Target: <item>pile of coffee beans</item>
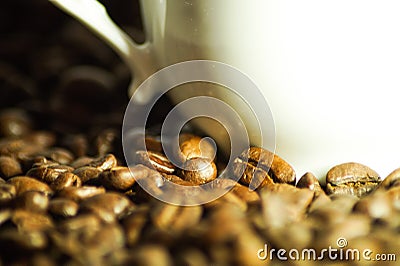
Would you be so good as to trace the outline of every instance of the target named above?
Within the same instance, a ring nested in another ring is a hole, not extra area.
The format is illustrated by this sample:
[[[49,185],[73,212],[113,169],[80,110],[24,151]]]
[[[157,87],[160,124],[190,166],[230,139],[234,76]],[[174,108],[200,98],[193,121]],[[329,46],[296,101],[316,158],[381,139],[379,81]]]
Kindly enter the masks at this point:
[[[179,138],[180,150],[176,151],[176,158],[185,166],[183,171],[176,167],[163,152],[157,130],[150,129],[145,141],[147,150],[135,150],[135,165],[126,166],[121,145],[121,122],[128,99],[126,92],[130,79],[128,70],[114,53],[82,27],[47,2],[38,0],[26,1],[6,1],[0,12],[2,34],[0,47],[0,265],[320,265],[395,265],[400,255],[400,169],[395,169],[386,179],[367,166],[352,162],[335,165],[326,175],[326,183],[321,184],[312,173],[307,173],[296,180],[296,174],[288,162],[269,151],[253,146],[238,156],[224,178],[217,178],[224,168],[224,163],[219,157],[215,158],[215,148],[190,129]],[[170,188],[168,181],[184,186],[202,185],[213,180],[223,187],[231,187],[230,191],[218,199],[199,206],[184,207],[164,203],[151,196],[138,184],[137,180],[148,182],[152,195],[160,195]],[[128,22],[133,10],[123,8],[135,1],[121,1],[121,3],[105,3],[124,23]],[[167,100],[159,104],[149,122],[156,127],[163,118],[163,110],[170,108]],[[344,255],[354,253],[359,250],[360,258]],[[139,20],[129,22],[136,27]],[[248,187],[258,187],[254,191]]]

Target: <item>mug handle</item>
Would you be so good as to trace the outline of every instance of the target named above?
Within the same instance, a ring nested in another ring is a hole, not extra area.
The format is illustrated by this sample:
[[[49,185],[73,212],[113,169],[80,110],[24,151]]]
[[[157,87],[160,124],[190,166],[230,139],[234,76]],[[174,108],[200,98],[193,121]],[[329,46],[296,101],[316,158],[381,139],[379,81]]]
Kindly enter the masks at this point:
[[[49,0],[50,2],[78,20],[108,44],[121,58],[135,75],[129,89],[129,94],[132,95],[139,85],[151,74],[155,72],[155,65],[151,56],[152,43],[148,40],[142,44],[137,44],[111,20],[104,6],[96,0]],[[144,102],[151,97],[150,92],[147,92],[148,95],[134,95],[140,102]]]

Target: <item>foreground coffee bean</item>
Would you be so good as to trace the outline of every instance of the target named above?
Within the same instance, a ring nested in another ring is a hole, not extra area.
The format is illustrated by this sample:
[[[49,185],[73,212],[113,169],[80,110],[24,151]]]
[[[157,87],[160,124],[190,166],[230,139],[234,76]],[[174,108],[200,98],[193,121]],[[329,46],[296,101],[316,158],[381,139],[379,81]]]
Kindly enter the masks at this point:
[[[140,164],[142,164],[148,167],[158,171],[158,172],[168,174],[172,174],[175,170],[175,166],[170,162],[166,156],[160,153],[151,151],[137,151],[135,154],[135,161]]]
[[[82,184],[80,177],[74,174],[69,172],[64,172],[66,173],[62,173],[58,176],[56,180],[51,183],[51,188],[56,191],[59,191],[67,187],[72,187],[70,186],[76,187],[80,187]]]
[[[7,156],[0,156],[0,176],[1,176],[7,179],[14,176],[21,175],[22,173],[21,165],[20,165],[18,161],[11,157]]]
[[[95,167],[103,171],[106,170],[108,170],[116,166],[117,166],[117,160],[113,154],[107,154],[105,155],[93,160],[94,161],[90,162],[88,166]]]
[[[51,218],[45,214],[37,213],[25,210],[15,210],[12,215],[11,219],[13,223],[17,226],[18,229],[25,232],[40,231],[52,228],[54,227],[54,224]]]
[[[4,204],[4,205],[10,203],[12,199],[14,199],[17,193],[16,189],[14,185],[2,183],[1,185],[0,183],[0,206]]]
[[[301,188],[307,188],[315,192],[316,197],[317,196],[322,193],[325,193],[321,187],[321,186],[318,180],[312,173],[308,172],[301,177],[296,185],[296,187]]]
[[[396,169],[392,172],[382,181],[378,187],[379,190],[386,190],[396,186],[394,185],[400,181],[400,168],[397,169]]]
[[[82,187],[67,187],[58,192],[58,197],[63,198],[67,198],[78,202],[84,199],[86,199],[92,197],[96,195],[105,193],[105,189],[101,187],[89,186],[84,186]]]
[[[52,189],[46,184],[33,178],[25,176],[18,176],[12,178],[7,181],[10,184],[14,185],[16,189],[17,195],[19,195],[27,191],[36,191],[44,193],[46,195],[52,195],[53,193]]]
[[[275,184],[264,188],[260,191],[264,217],[266,223],[270,225],[272,228],[279,227],[283,227],[287,224],[299,221],[304,217],[308,207],[311,203],[314,196],[313,190],[305,189],[300,189],[287,184]]]
[[[73,174],[78,176],[82,182],[83,183],[85,183],[89,181],[97,180],[102,172],[103,171],[99,168],[91,166],[85,166],[78,168],[73,171]]]
[[[61,165],[54,164],[50,165],[44,165],[37,167],[32,168],[25,174],[28,176],[34,177],[39,180],[42,180],[47,183],[51,183],[55,181],[60,175],[60,174],[73,171],[73,168],[65,165]]]
[[[127,197],[122,194],[114,192],[108,192],[103,194],[99,194],[89,198],[82,201],[79,208],[83,211],[88,211],[97,215],[103,220],[107,222],[113,222],[117,218],[132,209],[133,209],[134,205],[132,203]]]
[[[49,204],[49,197],[40,192],[34,191],[27,191],[22,194],[19,195],[15,200],[15,208],[20,209],[24,209],[33,212],[44,212],[46,211]]]
[[[201,217],[202,213],[202,207],[198,206],[177,206],[156,201],[155,201],[151,209],[150,214],[152,221],[156,227],[165,230],[171,230],[174,232],[180,232],[185,229],[188,229],[195,226],[199,221]]]
[[[196,185],[199,185],[207,183],[213,180],[217,177],[217,171],[216,166],[213,162],[208,159],[204,158],[194,158],[187,160],[183,165],[183,169],[179,172],[182,179],[190,182]]]
[[[379,185],[380,181],[380,177],[375,171],[364,165],[357,163],[345,163],[336,166],[330,169],[327,174],[326,177],[327,186],[326,190],[328,194],[348,194],[353,195],[358,197],[362,197],[366,195],[375,189]]]
[[[181,134],[179,137],[179,141],[180,151],[178,156],[181,162],[184,162],[191,159],[196,158],[205,158],[211,160],[215,159],[216,152],[216,148],[208,139],[197,136],[190,134]]]
[[[133,175],[128,167],[123,167],[119,166],[121,167],[114,167],[112,168],[108,171],[103,172],[101,175],[101,182],[105,187],[116,190],[120,190],[124,191],[127,190],[133,186],[133,185],[136,181]]]
[[[240,177],[242,182],[247,185],[249,185],[254,177],[256,182],[262,186],[274,183],[283,183],[294,184],[296,179],[295,173],[292,167],[280,157],[271,152],[261,148],[255,147],[251,147],[234,160],[233,171],[236,177]]]
[[[69,199],[59,198],[55,198],[57,199],[52,199],[49,203],[48,209],[50,213],[56,216],[65,217],[70,217],[74,216],[78,213],[79,205],[74,201]]]

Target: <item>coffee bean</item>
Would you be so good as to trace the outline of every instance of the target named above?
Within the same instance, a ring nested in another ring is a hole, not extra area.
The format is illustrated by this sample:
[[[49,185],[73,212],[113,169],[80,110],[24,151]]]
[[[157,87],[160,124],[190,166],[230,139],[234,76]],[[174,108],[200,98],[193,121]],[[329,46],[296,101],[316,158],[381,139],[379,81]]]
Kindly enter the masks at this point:
[[[193,158],[188,160],[183,164],[183,168],[180,172],[182,179],[190,182],[196,185],[199,185],[207,183],[213,180],[217,177],[217,172],[216,165],[211,161],[210,163],[209,159],[203,158]]]
[[[106,170],[108,170],[116,166],[117,166],[117,161],[114,155],[112,154],[108,154],[106,155],[105,155],[95,159],[91,162],[90,162],[88,166],[95,167],[103,171]]]
[[[254,191],[249,190],[249,188],[240,184],[237,183],[232,189],[232,192],[237,196],[248,204],[256,204],[260,203],[260,197],[258,193]]]
[[[52,149],[48,149],[41,153],[42,156],[46,156],[45,157],[61,164],[68,164],[72,162],[74,158],[73,154],[69,151],[65,149],[61,148],[50,148]]]
[[[177,259],[177,264],[179,265],[196,266],[209,265],[211,264],[208,260],[205,254],[203,254],[201,250],[194,248],[186,248],[179,253],[176,259]]]
[[[96,257],[100,257],[105,256],[121,248],[125,245],[125,238],[123,230],[119,224],[115,223],[113,224],[108,224],[104,226],[99,230],[97,234],[83,243],[85,247],[87,247],[95,253]]]
[[[181,134],[179,137],[179,144],[180,148],[179,157],[182,162],[195,158],[205,158],[213,161],[216,153],[216,148],[208,139],[204,138],[204,139],[194,135],[188,134]]]
[[[183,230],[188,229],[195,226],[199,221],[201,217],[202,213],[202,207],[198,206],[179,206],[168,204],[162,202],[156,201],[151,209],[150,215],[153,223],[157,228],[170,231],[171,230],[174,232],[180,232]]]
[[[301,188],[307,188],[313,191],[315,191],[314,192],[316,196],[322,193],[325,193],[321,187],[321,186],[318,180],[312,173],[308,172],[301,177],[296,185],[296,187]]]
[[[105,189],[101,187],[89,186],[85,186],[81,187],[66,187],[57,193],[60,198],[67,198],[75,201],[78,202],[96,195],[105,193]]]
[[[0,135],[7,137],[20,137],[28,134],[31,130],[31,126],[32,122],[27,113],[21,109],[5,109],[0,114]]]
[[[236,177],[240,177],[242,182],[247,185],[249,185],[254,177],[256,183],[262,186],[274,183],[283,183],[294,184],[296,179],[295,177],[295,173],[292,167],[280,157],[269,151],[258,147],[251,147],[234,160],[233,168],[233,172]]]
[[[39,180],[42,180],[47,183],[51,183],[55,181],[60,175],[60,174],[69,172],[73,171],[73,168],[68,166],[62,165],[57,165],[51,164],[53,165],[45,165],[37,167],[31,168],[25,175],[33,177]]]
[[[168,174],[172,174],[175,170],[175,166],[170,162],[166,156],[162,154],[157,152],[147,151],[136,151],[135,156],[135,162],[141,164],[158,171],[158,172]]]
[[[126,236],[126,239],[128,246],[134,246],[139,240],[142,230],[148,221],[148,217],[149,207],[148,205],[146,206],[143,205],[134,210],[127,216],[122,219],[122,222]]]
[[[13,228],[5,231],[0,231],[0,244],[3,248],[2,247],[2,252],[9,252],[9,254],[13,254],[16,250],[28,254],[33,251],[43,250],[47,247],[48,243],[46,236],[43,232],[35,230],[36,231],[21,231]]]
[[[103,130],[97,137],[95,142],[97,154],[101,155],[105,155],[111,152],[116,149],[114,149],[115,143],[119,136],[118,132],[114,129],[109,129]]]
[[[163,151],[161,140],[161,138],[160,137],[150,136],[146,136],[145,139],[145,145],[147,150],[150,151],[155,152],[162,153]]]
[[[76,169],[81,167],[90,165],[94,160],[94,158],[86,156],[83,156],[78,158],[72,162],[71,162],[70,166]]]
[[[124,191],[127,190],[133,186],[133,185],[136,181],[134,177],[131,173],[129,168],[127,167],[118,166],[112,168],[108,171],[104,171],[101,175],[101,182],[105,187],[116,190],[120,190]]]
[[[10,184],[14,185],[17,193],[17,195],[19,195],[27,191],[36,191],[44,193],[46,195],[51,195],[54,193],[53,192],[48,185],[42,182],[30,177],[24,176],[19,176],[11,178],[7,182]]]
[[[101,222],[99,218],[94,214],[83,214],[63,221],[59,224],[58,228],[63,232],[74,232],[80,234],[78,233],[88,231],[97,232],[101,227]]]
[[[149,244],[140,246],[134,250],[133,255],[127,262],[130,265],[135,265],[142,266],[149,265],[168,266],[173,265],[172,260],[166,248],[160,245],[154,244]]]
[[[11,157],[5,156],[0,156],[0,176],[1,176],[7,179],[14,176],[23,174],[22,173],[22,171],[21,166],[18,161]]]
[[[108,222],[113,222],[117,218],[132,209],[133,205],[131,201],[126,197],[122,194],[114,192],[107,192],[107,193],[96,195],[87,199],[83,200],[80,206],[82,211],[88,211],[94,213],[100,217],[103,221]]]
[[[82,184],[80,177],[74,174],[69,172],[64,172],[66,173],[61,173],[57,178],[57,179],[50,184],[51,188],[56,191],[59,191],[67,187],[72,187],[70,186],[76,187],[80,187]]]
[[[28,211],[35,212],[44,212],[46,211],[49,204],[49,199],[47,196],[40,192],[36,191],[26,191],[18,196],[15,200],[15,204],[14,204],[17,209],[24,209]]]
[[[347,194],[354,195],[358,197],[362,197],[366,195],[375,189],[379,185],[380,181],[380,177],[375,171],[364,165],[357,163],[344,163],[331,168],[328,172],[326,176],[327,187],[326,189],[328,194]]]
[[[70,134],[72,135],[67,135],[63,140],[64,145],[70,149],[77,157],[81,157],[86,155],[89,148],[89,144],[87,138],[82,134],[76,134],[74,135]]]
[[[387,176],[380,184],[377,189],[382,190],[380,189],[386,190],[391,188],[396,185],[394,184],[397,182],[399,182],[400,178],[400,168],[396,169]]]
[[[313,191],[306,189],[300,189],[288,184],[275,184],[264,188],[260,191],[265,222],[273,228],[283,227],[290,223],[296,222],[302,219],[312,201],[314,195]]]
[[[36,145],[43,148],[53,146],[56,141],[56,137],[54,133],[46,131],[34,131],[24,137],[24,141],[33,144],[31,145]]]
[[[4,205],[9,203],[13,199],[14,199],[17,193],[15,186],[10,184],[6,184],[2,183],[4,184],[0,184],[0,206],[4,204]]]
[[[40,231],[46,230],[54,227],[54,224],[50,217],[44,214],[38,213],[33,212],[25,210],[15,210],[12,215],[12,222],[16,225],[18,229],[25,232]]]
[[[78,176],[82,182],[83,183],[90,181],[98,180],[99,177],[102,171],[101,169],[96,167],[90,166],[84,166],[76,169],[72,172],[73,174]]]
[[[390,199],[386,193],[377,193],[369,197],[364,198],[360,200],[354,205],[353,210],[354,212],[366,214],[373,219],[388,219],[393,216],[393,211]]]
[[[79,205],[74,201],[69,199],[59,198],[55,198],[57,199],[52,199],[49,203],[48,209],[50,213],[56,216],[65,217],[70,217],[74,216],[78,213]]]

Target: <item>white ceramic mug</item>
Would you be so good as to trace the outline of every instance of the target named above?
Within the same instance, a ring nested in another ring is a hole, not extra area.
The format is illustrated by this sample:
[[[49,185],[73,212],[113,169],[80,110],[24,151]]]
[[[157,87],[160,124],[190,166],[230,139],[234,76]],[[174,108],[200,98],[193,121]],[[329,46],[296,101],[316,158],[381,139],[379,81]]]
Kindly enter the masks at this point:
[[[397,119],[400,114],[399,94],[400,88],[400,2],[396,0],[343,0],[331,1],[309,0],[297,1],[279,0],[142,0],[141,4],[147,41],[141,45],[136,45],[109,20],[94,0],[50,0],[79,19],[107,41],[125,60],[135,73],[135,81],[131,89],[131,94],[141,82],[158,70],[175,63],[195,59],[208,59],[226,63],[237,68],[251,77],[259,87],[268,102],[274,116],[276,131],[276,153],[294,166],[298,177],[309,170],[322,179],[327,170],[336,164],[351,161],[363,163],[378,171],[383,177],[391,171],[400,166],[400,124]],[[197,92],[187,89],[171,95],[173,100],[178,101],[193,96]],[[236,100],[223,92],[206,91],[223,100],[235,104]],[[219,131],[200,123],[201,128],[218,139]],[[249,123],[247,128],[251,133],[253,124]],[[251,139],[253,145],[257,145],[257,140]]]

